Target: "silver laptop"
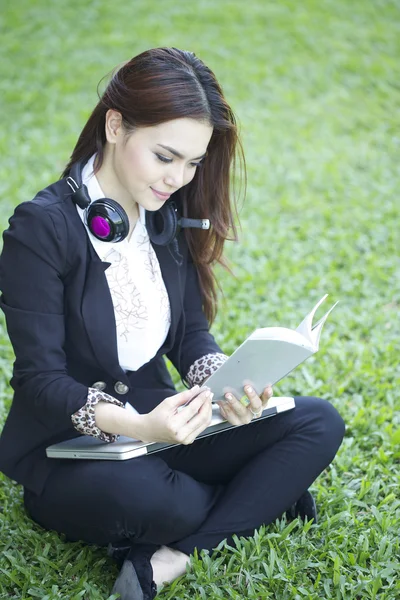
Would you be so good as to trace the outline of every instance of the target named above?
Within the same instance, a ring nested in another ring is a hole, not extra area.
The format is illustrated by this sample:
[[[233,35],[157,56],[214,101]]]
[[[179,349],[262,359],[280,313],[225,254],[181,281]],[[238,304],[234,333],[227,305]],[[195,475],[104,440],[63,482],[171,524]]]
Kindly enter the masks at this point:
[[[152,453],[178,445],[173,443],[156,442],[146,443],[121,435],[115,443],[104,442],[90,436],[81,436],[76,438],[49,446],[46,450],[47,457],[52,458],[108,460],[125,460]],[[271,397],[261,416],[256,420],[272,417],[278,414],[295,408],[294,397]],[[196,439],[208,436],[235,427],[222,418],[219,412],[219,407],[215,404],[213,408],[213,415],[211,423]],[[127,410],[136,410],[129,405]]]

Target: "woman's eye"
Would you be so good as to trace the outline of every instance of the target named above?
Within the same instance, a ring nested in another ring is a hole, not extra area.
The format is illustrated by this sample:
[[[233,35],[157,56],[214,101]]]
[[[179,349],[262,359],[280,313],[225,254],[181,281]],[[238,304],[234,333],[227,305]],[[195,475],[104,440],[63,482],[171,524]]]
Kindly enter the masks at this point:
[[[173,160],[157,153],[156,154],[157,157],[161,162],[166,163],[171,163],[172,161]]]
[[[173,160],[173,159],[157,153],[155,153],[157,159],[164,163],[168,164],[174,161]],[[198,162],[194,162],[190,163],[190,165],[193,169],[194,168],[202,166],[203,162],[203,160],[202,160]]]

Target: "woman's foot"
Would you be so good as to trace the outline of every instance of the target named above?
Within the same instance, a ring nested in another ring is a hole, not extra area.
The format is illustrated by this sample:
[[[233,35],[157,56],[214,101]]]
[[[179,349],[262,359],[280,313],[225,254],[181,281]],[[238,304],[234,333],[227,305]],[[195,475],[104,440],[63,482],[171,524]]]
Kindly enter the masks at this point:
[[[286,517],[294,519],[298,517],[304,521],[306,518],[309,520],[313,519],[313,524],[317,523],[317,510],[315,501],[310,491],[307,490],[290,508],[286,513]]]
[[[153,555],[151,558],[151,564],[153,571],[153,578],[159,590],[165,582],[171,582],[178,577],[186,572],[186,567],[189,562],[189,556],[179,551],[166,546],[161,546]]]

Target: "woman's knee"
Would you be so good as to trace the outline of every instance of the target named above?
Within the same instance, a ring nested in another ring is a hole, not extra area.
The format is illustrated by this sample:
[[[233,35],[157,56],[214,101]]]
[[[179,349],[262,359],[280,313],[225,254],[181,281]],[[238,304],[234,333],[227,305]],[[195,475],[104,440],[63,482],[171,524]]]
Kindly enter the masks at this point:
[[[304,397],[298,404],[300,409],[302,409],[307,416],[307,428],[311,427],[313,435],[318,436],[320,439],[323,447],[325,447],[327,453],[333,457],[336,453],[342,442],[345,432],[345,424],[343,419],[331,402],[317,397]]]

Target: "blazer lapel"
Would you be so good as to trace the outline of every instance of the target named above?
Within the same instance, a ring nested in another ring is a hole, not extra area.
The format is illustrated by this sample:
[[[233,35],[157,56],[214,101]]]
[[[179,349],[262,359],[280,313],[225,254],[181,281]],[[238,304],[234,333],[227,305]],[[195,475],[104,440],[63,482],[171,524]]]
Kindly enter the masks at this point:
[[[111,263],[102,261],[95,255],[94,250],[87,268],[87,272],[82,302],[82,315],[86,330],[95,356],[101,367],[115,379],[122,381],[127,381],[126,374],[119,364],[118,357],[115,319],[113,306],[110,292],[105,275],[105,271]]]
[[[86,245],[87,255],[86,275],[82,299],[81,310],[84,326],[92,348],[93,353],[101,367],[116,380],[128,383],[128,378],[125,371],[119,366],[114,309],[109,288],[105,274],[105,270],[112,264],[108,262],[102,262],[90,241],[86,228],[76,209],[75,204],[71,201],[68,205],[71,220],[81,233],[82,244]]]
[[[181,266],[179,266],[173,256],[174,250],[172,246],[163,246],[152,244],[159,262],[164,283],[169,297],[171,314],[171,326],[166,340],[163,346],[172,346],[174,342],[182,307],[181,306],[183,291],[181,289],[183,284],[182,279]]]

